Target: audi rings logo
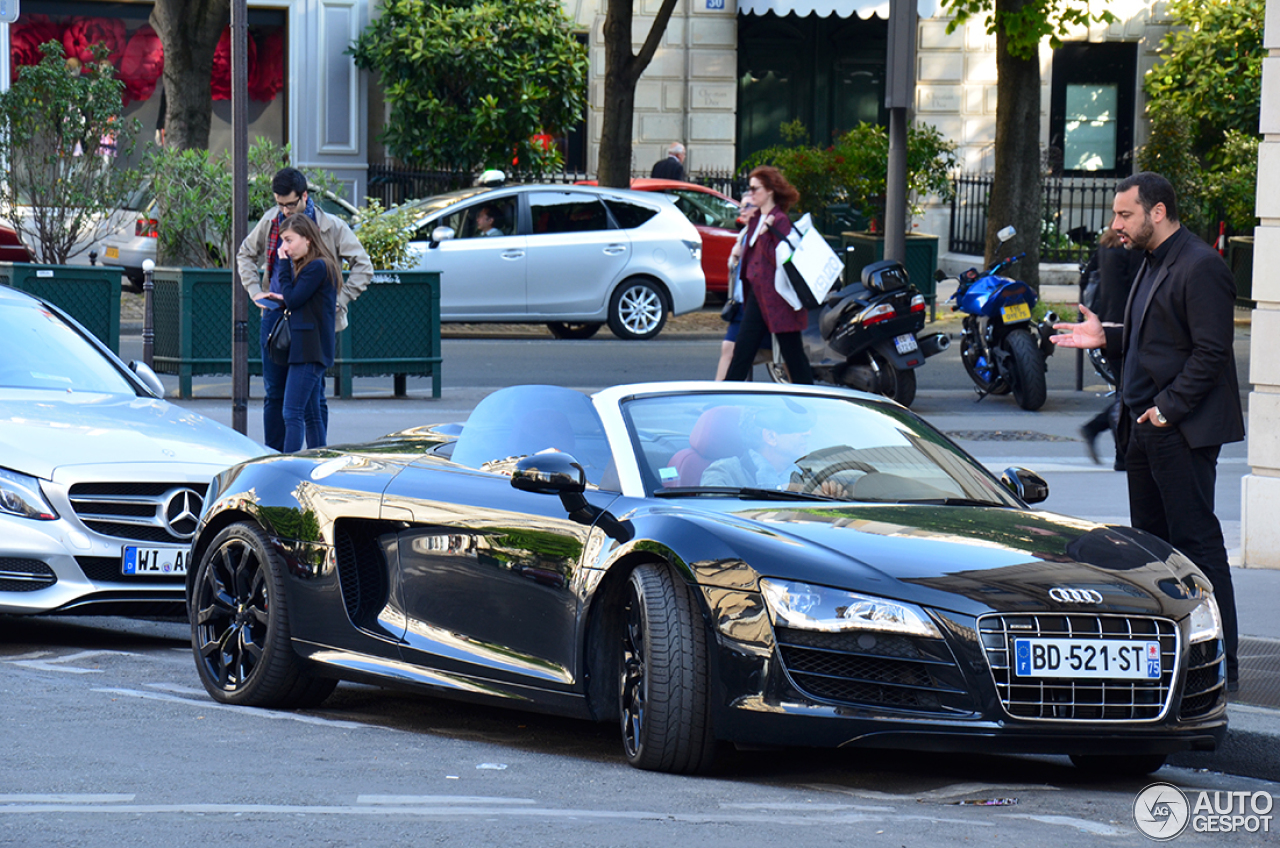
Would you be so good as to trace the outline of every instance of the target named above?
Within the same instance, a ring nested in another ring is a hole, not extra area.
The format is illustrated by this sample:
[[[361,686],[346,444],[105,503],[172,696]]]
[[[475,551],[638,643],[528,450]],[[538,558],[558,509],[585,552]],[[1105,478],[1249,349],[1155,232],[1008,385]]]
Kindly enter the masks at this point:
[[[175,491],[169,495],[164,507],[164,521],[167,528],[173,536],[186,540],[192,538],[196,530],[203,502],[202,496],[194,490],[183,488]]]
[[[1059,587],[1055,587],[1049,590],[1049,596],[1057,602],[1067,604],[1099,604],[1103,602],[1103,596],[1098,591],[1091,589],[1086,589]]]
[[[1144,835],[1155,841],[1166,841],[1174,839],[1186,829],[1190,816],[1190,805],[1186,796],[1179,788],[1167,783],[1154,783],[1143,789],[1135,799],[1133,809],[1135,822]]]

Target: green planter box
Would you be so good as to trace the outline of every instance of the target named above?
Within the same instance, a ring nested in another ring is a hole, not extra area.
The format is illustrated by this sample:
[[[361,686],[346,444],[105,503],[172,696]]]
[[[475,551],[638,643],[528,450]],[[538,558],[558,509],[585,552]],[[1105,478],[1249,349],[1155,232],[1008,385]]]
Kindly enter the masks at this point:
[[[44,299],[65,311],[118,355],[123,268],[115,266],[71,266],[16,263],[0,263],[0,282]]]
[[[349,328],[338,334],[334,366],[328,373],[336,378],[338,395],[347,399],[353,395],[353,379],[358,376],[394,375],[396,395],[405,395],[407,375],[433,377],[433,397],[440,397],[439,273],[433,272],[376,272],[374,282],[349,309]],[[153,350],[154,371],[178,375],[180,398],[191,397],[193,375],[232,373],[232,273],[231,269],[158,268],[153,272],[155,332]],[[249,374],[261,376],[260,310],[250,302],[248,312]]]
[[[1238,305],[1252,308],[1257,305],[1252,296],[1253,259],[1254,253],[1254,238],[1250,236],[1241,236],[1228,238],[1227,261],[1235,279]]]
[[[906,256],[904,264],[910,281],[930,305],[930,320],[936,319],[937,282],[933,276],[938,267],[939,237],[935,235],[908,233],[906,237]],[[859,280],[863,267],[884,258],[884,234],[845,231],[842,235],[842,243],[845,253],[845,281]]]

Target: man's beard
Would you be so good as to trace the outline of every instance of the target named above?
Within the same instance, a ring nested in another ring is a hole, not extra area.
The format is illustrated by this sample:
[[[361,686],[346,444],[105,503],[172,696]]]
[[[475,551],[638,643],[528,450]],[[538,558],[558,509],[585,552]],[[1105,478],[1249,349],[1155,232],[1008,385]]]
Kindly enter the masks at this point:
[[[1144,216],[1143,220],[1136,233],[1126,233],[1125,247],[1131,250],[1146,250],[1150,244],[1154,235],[1154,229],[1149,216]]]

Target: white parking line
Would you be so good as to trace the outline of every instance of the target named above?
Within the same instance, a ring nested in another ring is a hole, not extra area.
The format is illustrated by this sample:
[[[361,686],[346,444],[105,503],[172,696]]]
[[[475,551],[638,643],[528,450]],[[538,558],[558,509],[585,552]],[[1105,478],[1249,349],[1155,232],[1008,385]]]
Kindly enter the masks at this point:
[[[44,659],[4,660],[5,663],[38,670],[76,674],[102,673],[102,669],[67,666],[63,664],[98,656],[139,656],[133,653],[124,651],[82,651],[77,653],[51,659]]]
[[[331,719],[295,713],[222,704],[211,700],[198,700],[171,695],[128,689],[103,687],[91,689],[95,692],[135,698],[187,705],[206,710],[223,710],[260,718],[287,720],[308,724],[348,729],[364,729],[393,730],[397,729],[361,723]]]

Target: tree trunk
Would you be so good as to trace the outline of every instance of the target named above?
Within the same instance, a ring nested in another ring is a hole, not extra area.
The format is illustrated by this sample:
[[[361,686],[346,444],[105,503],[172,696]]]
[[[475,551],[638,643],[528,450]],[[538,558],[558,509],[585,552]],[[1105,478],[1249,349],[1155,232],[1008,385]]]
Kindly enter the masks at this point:
[[[166,101],[166,112],[164,118],[165,145],[177,149],[208,149],[212,110],[211,83],[213,53],[221,36],[230,19],[230,0],[156,0],[149,20],[160,39],[164,49],[163,81]]]
[[[1043,205],[1042,194],[1041,153],[1039,144],[1041,88],[1039,59],[1036,55],[1026,60],[1010,55],[1006,36],[1002,30],[997,31],[997,112],[994,154],[994,180],[989,207],[984,259],[988,265],[996,259],[1022,250],[1026,255],[1018,267],[1018,277],[1037,290]],[[1011,223],[1019,233],[1013,243],[1002,249],[995,233]],[[997,10],[1017,10],[1032,0],[997,0]]]
[[[639,78],[650,62],[666,28],[677,0],[664,0],[639,54],[632,54],[632,0],[608,0],[604,31],[605,51],[605,75],[601,141],[597,174],[599,185],[625,188],[630,185],[635,88]]]

